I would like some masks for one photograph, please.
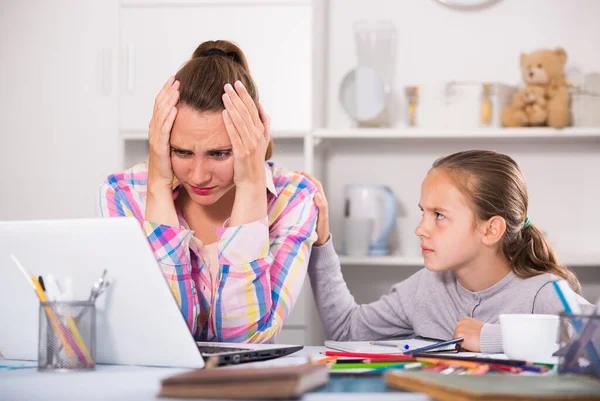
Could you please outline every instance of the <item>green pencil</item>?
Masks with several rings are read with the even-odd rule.
[[[385,367],[398,366],[402,366],[408,363],[415,363],[413,362],[404,362],[400,363],[396,362],[389,362],[385,363],[347,363],[339,364],[337,363],[331,366],[331,369],[376,369]]]

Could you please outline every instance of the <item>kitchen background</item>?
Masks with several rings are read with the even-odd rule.
[[[435,158],[466,148],[494,149],[512,155],[521,166],[529,183],[531,221],[546,231],[563,262],[572,266],[583,285],[583,296],[594,302],[600,295],[600,125],[593,113],[600,114],[596,96],[575,94],[596,89],[596,73],[600,73],[600,2],[593,0],[495,0],[474,9],[454,8],[451,3],[474,3],[478,0],[262,0],[120,0],[58,1],[0,0],[0,125],[2,133],[0,220],[90,217],[96,215],[97,189],[105,177],[147,157],[146,132],[156,92],[203,40],[220,38],[237,42],[246,53],[262,99],[272,118],[276,145],[275,162],[288,168],[313,172],[324,184],[329,198],[335,247],[342,251],[346,241],[345,210],[356,216],[360,201],[347,206],[345,200],[373,196],[367,202],[380,202],[381,187],[365,192],[347,185],[384,185],[393,193],[395,210],[379,206],[372,238],[379,238],[389,256],[343,255],[343,273],[357,302],[371,302],[422,266],[416,237],[412,233],[421,215],[417,207],[421,181]],[[523,86],[519,65],[520,53],[561,46],[568,54],[566,73],[580,91],[573,90],[574,126],[559,131],[548,128],[501,129],[498,114],[515,89]],[[307,280],[302,296],[280,336],[279,342],[322,344],[322,333]],[[489,122],[481,123],[483,99],[491,105]],[[373,27],[378,33],[377,46],[364,45],[364,38],[373,38]],[[483,83],[490,84],[491,95],[482,95]],[[388,224],[391,232],[380,235]]]

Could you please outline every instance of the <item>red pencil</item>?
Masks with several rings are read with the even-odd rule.
[[[413,359],[408,355],[383,354],[364,353],[346,352],[327,351],[320,353],[327,356],[350,357],[368,358],[372,359],[389,358],[406,360],[407,359]]]
[[[495,369],[511,373],[519,373],[523,370],[517,367],[504,365],[495,364],[491,364],[490,367],[493,367],[491,368]]]

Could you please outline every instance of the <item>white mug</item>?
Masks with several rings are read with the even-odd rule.
[[[558,315],[528,314],[501,314],[499,318],[501,326],[502,340],[504,353],[511,359],[524,360],[531,362],[545,362],[549,360],[554,352],[558,349],[558,341],[559,319]]]
[[[346,218],[344,222],[344,247],[347,255],[352,256],[367,256],[369,253],[369,249],[372,239],[374,227],[374,220],[370,218],[354,217],[356,218]]]

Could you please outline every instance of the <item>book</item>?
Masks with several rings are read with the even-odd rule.
[[[435,372],[411,371],[390,371],[384,374],[385,382],[390,386],[414,392],[421,392],[438,401],[474,401],[478,400],[493,401],[527,401],[564,400],[595,401],[600,400],[600,381],[581,375],[524,375],[494,374],[478,376],[470,375],[446,375]]]
[[[328,365],[308,364],[294,366],[261,368],[257,367],[231,368],[199,369],[174,375],[161,380],[161,387],[158,397],[165,398],[208,398],[231,399],[279,399],[296,398],[308,391],[329,383],[329,370]]]

